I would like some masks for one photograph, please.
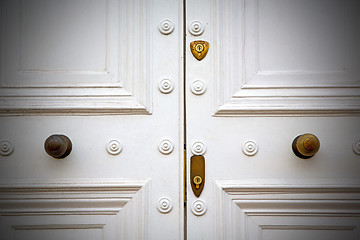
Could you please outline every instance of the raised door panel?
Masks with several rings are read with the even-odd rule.
[[[325,114],[358,112],[360,108],[359,103],[360,90],[359,75],[360,51],[357,43],[359,39],[359,21],[357,12],[360,6],[356,1],[327,1],[319,0],[298,2],[289,0],[279,1],[248,0],[235,2],[230,1],[213,1],[214,47],[213,53],[215,57],[213,71],[216,83],[216,100],[215,115],[297,114],[304,115],[310,115],[315,112]]]
[[[3,1],[2,6],[2,48],[1,81],[0,88],[2,103],[1,108],[3,112],[24,113],[70,113],[147,114],[151,113],[151,86],[150,77],[151,62],[149,61],[151,36],[155,31],[150,31],[150,15],[151,3],[142,0],[136,1],[105,0],[99,1],[44,1],[40,0],[28,1]]]
[[[19,184],[10,183],[8,184],[2,183],[0,187],[1,225],[0,232],[3,239],[12,239],[16,240],[29,239],[97,239],[150,239],[147,222],[149,221],[148,208],[149,182],[145,181],[141,182],[117,181],[102,180],[102,183],[96,182],[92,179],[87,181],[46,183],[37,183],[31,182]]]
[[[358,195],[359,193],[359,185],[355,185],[351,182],[347,182],[331,184],[331,180],[315,184],[310,182],[302,181],[293,182],[289,181],[285,184],[281,182],[264,185],[260,182],[238,181],[216,181],[215,194],[218,207],[215,212],[215,217],[221,220],[216,223],[216,239],[244,239],[259,240],[282,239],[309,239],[313,240],[320,239],[357,239],[360,233],[359,230],[360,224]]]

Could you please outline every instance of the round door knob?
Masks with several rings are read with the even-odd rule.
[[[310,158],[316,154],[319,150],[320,146],[320,142],[318,138],[315,135],[307,133],[308,134],[303,134],[298,136],[293,140],[292,147],[293,151],[295,155],[301,158],[306,159]]]
[[[51,136],[47,138],[44,144],[45,151],[51,156],[55,158],[61,159],[64,158],[69,155],[72,149],[72,144],[70,140],[67,136],[63,135],[51,135]]]

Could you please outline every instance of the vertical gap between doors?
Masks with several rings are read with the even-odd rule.
[[[184,94],[183,98],[183,102],[184,120],[183,118],[184,126],[184,178],[184,239],[186,240],[187,238],[187,163],[186,165],[187,153],[186,149],[187,143],[187,130],[186,126],[187,121],[186,114],[186,0],[183,0],[183,94]]]

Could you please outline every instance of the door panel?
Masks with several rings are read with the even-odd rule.
[[[149,196],[149,181],[130,182],[125,180],[116,182],[104,179],[101,183],[97,182],[83,181],[76,179],[76,182],[69,183],[59,180],[53,183],[42,183],[12,184],[8,186],[2,186],[2,218],[1,231],[3,239],[57,239],[61,236],[65,239],[85,239],[90,235],[95,239],[139,239],[150,238],[147,227],[147,219]]]
[[[1,1],[1,113],[0,198],[0,215],[1,235],[5,239],[46,239],[86,239],[90,236],[97,239],[183,239],[183,177],[182,60],[182,21],[182,3],[175,1],[114,0],[92,1],[52,1],[32,0],[28,1]],[[53,134],[63,134],[69,137],[72,143],[72,150],[69,156],[63,159],[55,159],[44,151],[44,141]],[[171,34],[164,20],[175,26]],[[12,145],[13,151],[6,150]],[[170,83],[174,87],[169,91]]]
[[[86,2],[78,0],[73,2],[63,1],[12,1],[4,2],[2,9],[3,55],[1,96],[3,100],[2,111],[38,113],[87,114],[104,113],[111,114],[151,114],[151,71],[153,62],[148,59],[152,50],[152,33],[150,5],[143,1],[123,1],[109,0]]]
[[[188,239],[314,239],[331,238],[357,239],[359,235],[359,175],[360,165],[357,147],[360,137],[359,116],[359,48],[356,43],[359,35],[357,15],[360,6],[353,1],[298,1],[292,0],[276,1],[255,0],[235,1],[204,1],[187,1],[187,24],[186,60],[187,158],[188,181],[187,217]],[[299,134],[312,133],[320,139],[320,151],[313,157],[307,160],[297,157],[292,150],[292,142]],[[199,199],[193,194],[190,183],[190,156],[203,153],[205,160],[205,184]],[[208,55],[201,61],[196,60],[190,52],[190,43],[196,40],[204,40],[210,43]],[[205,29],[201,35],[191,33],[191,22],[198,20]],[[207,89],[202,95],[194,94],[196,87]]]

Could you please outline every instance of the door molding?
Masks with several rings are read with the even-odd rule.
[[[311,183],[308,181],[299,182],[289,180],[285,183],[278,180],[265,184],[257,182],[253,182],[236,180],[219,180],[215,182],[215,206],[222,206],[215,209],[216,229],[216,233],[217,239],[259,239],[265,229],[290,230],[335,230],[354,231],[354,234],[359,234],[360,218],[360,186],[349,182],[319,181],[315,180]]]
[[[83,114],[87,115],[106,114],[151,114],[151,62],[151,46],[153,30],[151,26],[151,2],[143,0],[102,0],[95,9],[97,16],[103,25],[97,27],[95,32],[89,32],[81,33],[78,37],[84,38],[83,34],[89,39],[104,35],[99,45],[103,44],[102,49],[99,54],[104,54],[103,59],[96,56],[89,60],[80,54],[78,58],[86,63],[81,70],[73,69],[69,66],[61,66],[70,57],[58,50],[56,45],[52,45],[51,55],[47,55],[46,47],[38,46],[38,42],[44,41],[43,45],[50,44],[47,39],[56,34],[63,36],[70,30],[58,29],[53,29],[53,25],[60,24],[64,21],[74,21],[75,26],[79,25],[86,29],[86,21],[80,17],[72,19],[55,19],[53,24],[37,29],[45,34],[35,35],[28,29],[38,21],[47,22],[45,13],[43,18],[36,13],[37,9],[22,7],[21,1],[12,1],[1,6],[2,15],[1,36],[2,48],[0,92],[1,98],[0,114],[68,114]],[[60,64],[49,64],[43,59],[47,57]],[[75,49],[81,49],[82,42],[73,42]],[[102,61],[103,70],[98,63],[94,68],[92,61]],[[41,51],[31,51],[35,47],[43,49]],[[73,6],[64,5],[60,9]],[[33,44],[27,46],[24,42]],[[50,35],[48,32],[51,27]],[[30,54],[26,55],[27,50]]]
[[[339,114],[360,114],[360,89],[358,68],[355,64],[357,51],[355,50],[357,45],[354,32],[355,27],[353,23],[355,13],[348,1],[338,2],[346,13],[343,20],[345,29],[343,34],[341,43],[345,46],[343,50],[346,60],[344,69],[338,69],[333,66],[327,66],[325,70],[320,68],[306,69],[263,70],[260,61],[260,37],[261,31],[259,23],[260,19],[259,0],[248,1],[212,0],[212,11],[214,22],[213,66],[215,79],[215,90],[216,96],[214,116],[239,115],[247,115],[251,116],[262,115],[316,115]],[[308,56],[301,55],[303,63]],[[274,59],[282,57],[273,55]]]
[[[78,229],[101,229],[105,235],[116,234],[108,237],[115,240],[115,236],[121,236],[121,239],[128,239],[133,237],[137,239],[150,239],[148,226],[149,218],[148,210],[149,196],[149,181],[107,181],[91,179],[91,182],[85,182],[79,183],[79,179],[74,182],[42,183],[31,183],[31,180],[24,183],[12,183],[0,185],[0,215],[2,218],[2,225],[7,227],[3,232],[10,232],[18,230]],[[34,225],[29,225],[25,218],[30,216]],[[24,219],[24,225],[19,224]],[[16,222],[16,225],[12,225],[12,221]],[[95,222],[90,221],[94,218]]]

